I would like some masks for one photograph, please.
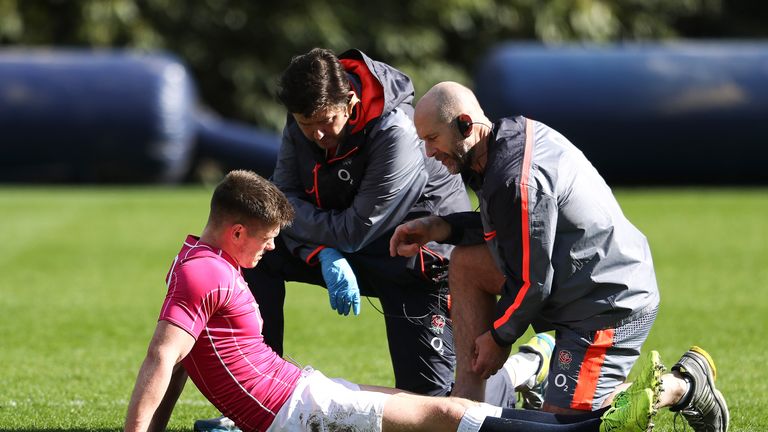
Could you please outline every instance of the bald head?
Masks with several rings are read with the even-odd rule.
[[[435,84],[419,101],[416,105],[414,117],[421,117],[424,119],[443,124],[452,122],[457,117],[462,114],[466,114],[474,120],[478,120],[486,118],[473,92],[468,88],[458,83],[447,81]]]
[[[452,173],[458,173],[470,166],[470,158],[472,149],[487,133],[491,129],[490,122],[485,116],[475,96],[471,90],[464,86],[454,82],[441,82],[430,89],[419,101],[416,105],[414,116],[414,123],[419,137],[424,140],[427,156],[437,159]],[[469,126],[463,127],[454,121],[458,119]],[[474,128],[476,124],[485,125],[485,127]]]

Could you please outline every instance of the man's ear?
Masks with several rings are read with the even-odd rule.
[[[473,124],[471,117],[467,114],[460,114],[456,117],[455,122],[456,126],[459,132],[464,138],[467,138],[472,134]]]
[[[232,241],[237,241],[244,237],[246,233],[245,232],[245,227],[241,224],[238,223],[231,226],[230,230],[231,230]]]
[[[350,90],[348,93],[348,95],[347,114],[351,116],[354,107],[360,100],[354,91]]]

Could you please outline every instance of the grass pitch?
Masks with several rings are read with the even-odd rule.
[[[128,399],[164,296],[164,276],[186,233],[198,233],[205,222],[210,191],[201,187],[177,188],[4,188],[0,192],[0,431],[120,431]],[[658,349],[669,367],[690,344],[699,344],[713,355],[718,365],[718,384],[730,403],[732,431],[768,431],[768,381],[764,366],[768,297],[768,189],[644,189],[618,191],[617,195],[627,216],[649,237],[662,293],[661,310],[645,348]],[[392,385],[391,370],[381,316],[364,300],[360,317],[339,317],[330,308],[323,289],[298,284],[289,286],[286,310],[286,352],[299,364],[311,364],[330,376],[341,376],[364,384]],[[174,413],[169,430],[189,431],[194,419],[218,414],[189,383]],[[664,410],[657,418],[657,431],[672,431],[672,416]]]

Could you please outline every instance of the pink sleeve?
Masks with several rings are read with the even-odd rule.
[[[211,263],[199,262],[208,260],[193,260],[180,266],[172,273],[168,286],[168,291],[158,320],[165,320],[190,333],[196,340],[205,327],[211,316],[219,308],[221,298],[219,294],[222,284],[221,269]]]

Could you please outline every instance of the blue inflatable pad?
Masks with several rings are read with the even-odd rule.
[[[561,132],[583,151],[609,182],[655,184],[768,183],[768,171],[764,166],[768,156],[768,44],[744,42],[682,42],[662,44],[632,44],[601,46],[570,45],[550,47],[528,43],[512,43],[501,45],[488,54],[479,67],[475,80],[478,99],[490,118],[521,114],[548,124]]]
[[[197,162],[213,161],[223,173],[235,169],[246,169],[254,171],[267,179],[271,176],[275,166],[281,138],[276,134],[263,131],[245,124],[229,120],[221,119],[209,114],[200,113],[197,117]]]
[[[172,182],[182,179],[189,169],[195,128],[195,93],[192,82],[184,66],[174,58],[166,55],[144,55],[124,52],[19,50],[0,52],[0,181],[45,181],[128,182],[163,181]]]

